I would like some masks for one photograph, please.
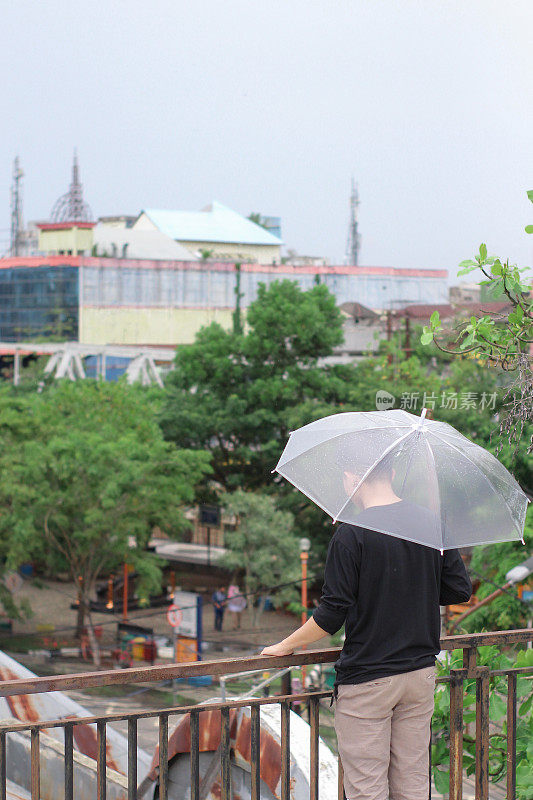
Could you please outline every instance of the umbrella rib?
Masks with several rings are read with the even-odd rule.
[[[334,524],[338,519],[359,488],[370,473],[381,460],[393,449],[411,434],[416,433],[416,431],[411,427],[409,431],[385,449],[371,466],[365,473],[339,511],[333,518]]]
[[[441,506],[440,499],[438,482],[438,478],[435,459],[432,449],[428,440],[425,436],[425,443],[430,455],[431,460],[433,465],[433,470],[434,480],[436,484],[436,494],[437,512],[436,518],[440,523],[440,532],[441,544],[444,545],[444,532],[442,523],[441,512]],[[441,548],[441,555],[443,551],[443,548]]]
[[[488,478],[483,471],[467,454],[460,450],[457,446],[450,442],[447,442],[443,439],[434,431],[428,431],[443,443],[453,448],[472,464],[483,477],[492,490],[496,497],[502,499],[506,506],[514,529],[517,531],[521,539],[523,539],[523,532],[520,531],[513,518],[513,514],[505,497],[498,493]]]

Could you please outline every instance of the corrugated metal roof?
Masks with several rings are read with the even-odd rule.
[[[283,241],[236,212],[217,202],[213,202],[203,210],[195,212],[157,209],[145,209],[142,213],[146,214],[153,223],[159,230],[177,241],[234,243],[239,244],[280,246]]]

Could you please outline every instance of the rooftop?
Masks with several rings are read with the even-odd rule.
[[[195,212],[187,211],[152,209],[144,209],[141,215],[145,214],[160,231],[176,241],[237,243],[241,244],[278,246],[282,245],[282,240],[233,210],[217,202],[213,202],[204,209]]]
[[[159,230],[145,230],[101,224],[98,224],[94,231],[94,243],[96,247],[96,255],[100,256],[105,253],[109,256],[123,257],[130,259],[139,259],[175,261],[193,261],[197,258],[177,241]]]

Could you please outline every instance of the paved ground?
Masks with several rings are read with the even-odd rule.
[[[35,648],[40,647],[44,638],[66,645],[71,644],[76,623],[76,611],[69,606],[77,600],[73,584],[51,580],[35,582],[25,580],[17,598],[26,600],[32,608],[33,616],[25,622],[14,622],[14,634],[24,637],[26,646],[31,645],[26,637],[37,634]],[[209,595],[204,600],[204,614],[203,618],[204,640],[212,644],[205,654],[206,659],[236,656],[256,653],[264,645],[276,641],[285,636],[299,624],[295,615],[264,612],[256,629],[251,624],[250,610],[246,609],[242,616],[242,629],[233,631],[232,615],[226,612],[222,634],[214,630],[214,617]],[[166,607],[152,609],[132,609],[128,616],[130,621],[153,629],[157,635],[172,636],[172,629],[166,619]],[[113,643],[116,635],[116,623],[122,621],[122,614],[104,614],[92,612],[93,624],[103,627],[103,643]],[[9,649],[7,636],[3,640],[5,649]]]

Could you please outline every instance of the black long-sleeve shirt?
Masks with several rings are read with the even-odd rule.
[[[319,627],[332,635],[345,624],[345,643],[336,666],[338,684],[355,684],[432,665],[440,649],[440,605],[468,601],[472,592],[472,586],[458,550],[445,550],[443,556],[438,550],[368,529],[363,524],[372,524],[372,508],[360,514],[361,525],[340,524],[330,543],[325,569],[325,579],[321,601],[312,615]],[[404,501],[390,506],[390,514],[405,516],[406,524],[424,524],[425,510]],[[380,507],[380,518],[382,523],[384,507]]]

